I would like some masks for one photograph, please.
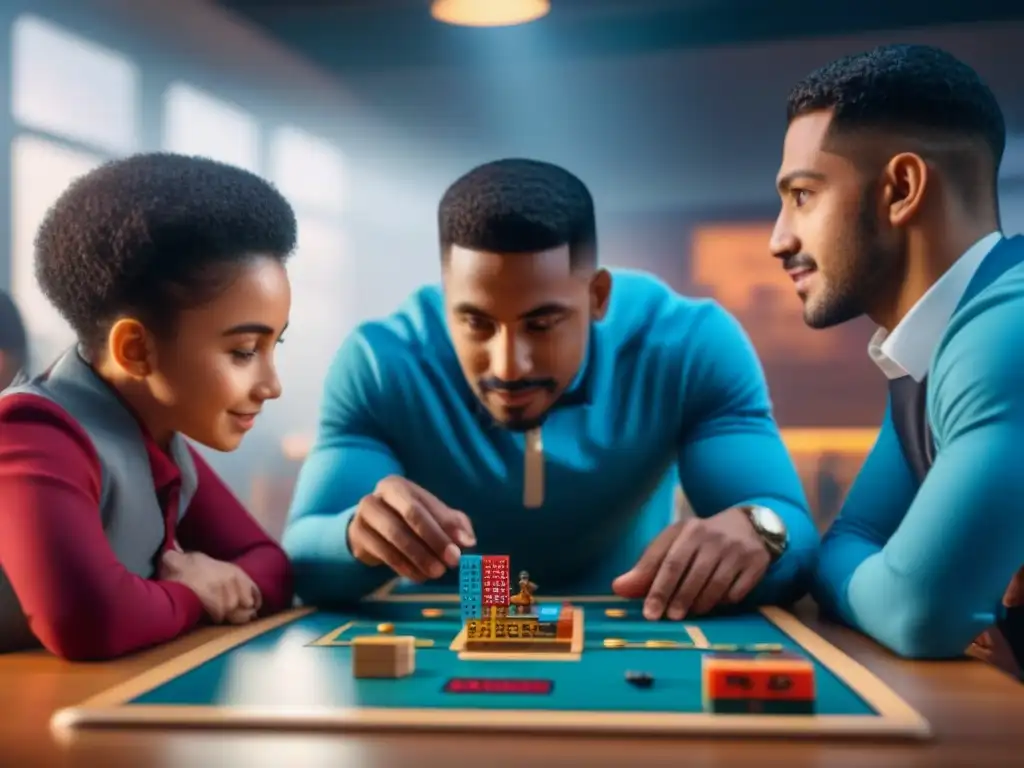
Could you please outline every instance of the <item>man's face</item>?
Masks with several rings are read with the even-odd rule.
[[[568,246],[532,254],[497,254],[452,247],[443,269],[446,307],[452,338],[463,372],[480,401],[497,422],[510,429],[522,432],[536,427],[578,373],[587,350],[591,322],[603,317],[611,287],[610,275],[602,270],[572,270]]]
[[[280,397],[281,389],[274,362],[275,349],[288,322],[291,298],[289,281],[283,265],[271,258],[256,258],[239,266],[230,285],[215,299],[197,308],[185,310],[179,316],[173,338],[156,342],[155,369],[149,379],[151,389],[164,408],[161,419],[169,428],[217,450],[228,451],[236,449],[251,427],[266,401]]]
[[[824,146],[832,114],[824,111],[795,118],[787,131],[777,185],[783,203],[772,236],[770,247],[794,282],[797,293],[803,301],[805,322],[812,328],[828,328],[865,314],[881,292],[891,285],[891,279],[903,266],[902,238],[888,224],[879,200],[878,182],[847,157],[827,151]]]

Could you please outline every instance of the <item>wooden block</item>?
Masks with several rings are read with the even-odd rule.
[[[411,675],[415,670],[415,638],[411,636],[399,636],[379,635],[377,636],[362,636],[354,638],[351,645],[353,670],[354,678],[399,678]]]

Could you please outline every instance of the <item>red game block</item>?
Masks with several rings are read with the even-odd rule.
[[[453,678],[448,680],[443,689],[445,693],[474,694],[523,694],[546,695],[552,692],[554,685],[553,680],[539,679],[495,679],[473,678]]]
[[[725,654],[716,656],[705,656],[702,661],[705,696],[714,701],[730,700],[791,701],[815,700],[816,694],[814,666],[809,660],[784,654],[747,656],[740,654]]]
[[[556,637],[559,639],[571,639],[573,634],[573,621],[575,613],[573,607],[568,603],[564,603],[561,607],[556,627]]]
[[[482,559],[481,579],[482,583],[482,603],[484,607],[497,606],[508,606],[510,602],[510,588],[509,577],[510,567],[509,556],[485,555]]]

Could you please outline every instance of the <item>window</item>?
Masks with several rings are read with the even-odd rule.
[[[139,140],[137,106],[139,101],[140,75],[133,63],[121,55],[68,32],[42,19],[32,16],[22,16],[13,24],[12,43],[12,108],[14,120],[22,126],[91,146],[108,153],[119,154],[135,151]]]
[[[29,335],[32,372],[47,365],[75,340],[72,331],[39,290],[34,272],[34,242],[37,229],[49,208],[73,180],[111,158],[138,150],[140,129],[139,122],[140,72],[131,60],[40,18],[24,14],[12,26],[12,116],[16,133],[11,145],[11,282],[13,295],[22,312]]]
[[[355,285],[351,277],[350,256],[341,228],[326,226],[317,219],[299,218],[299,246],[288,267],[292,287],[292,304],[289,328],[277,355],[278,369],[284,391],[283,398],[291,428],[301,425],[303,431],[315,428],[323,385],[335,353],[352,326],[351,313],[355,299]]]
[[[236,106],[216,98],[186,84],[178,83],[171,86],[165,95],[163,145],[166,150],[182,154],[203,156],[258,172],[260,164],[259,151],[259,128],[254,118]]]
[[[340,152],[327,142],[294,128],[286,127],[275,132],[270,151],[271,173],[281,191],[298,208],[315,209],[327,214],[341,212],[346,206],[347,191],[345,162]]]
[[[31,341],[32,367],[34,371],[50,362],[74,341],[74,334],[41,292],[34,275],[34,241],[37,230],[49,208],[72,181],[101,163],[100,157],[72,150],[50,141],[28,135],[21,135],[12,142],[12,292],[22,312]]]
[[[355,323],[356,287],[351,253],[343,221],[347,198],[345,162],[341,153],[328,142],[293,127],[284,127],[274,132],[269,147],[271,175],[280,190],[295,207],[298,223],[298,248],[289,265],[293,297],[290,327],[278,356],[278,366],[284,390],[281,412],[288,418],[283,433],[285,442],[310,436],[315,430],[324,379],[336,351]]]

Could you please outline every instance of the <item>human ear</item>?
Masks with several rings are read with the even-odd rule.
[[[926,162],[920,155],[908,152],[896,155],[886,165],[883,178],[883,188],[890,224],[894,227],[905,227],[919,212],[923,204],[924,197],[931,179],[930,170]]]
[[[592,318],[597,321],[603,319],[607,311],[612,287],[612,275],[605,269],[599,269],[591,278],[589,287],[590,293],[590,310]]]
[[[151,375],[155,369],[155,350],[150,333],[141,322],[133,318],[122,318],[113,325],[108,336],[108,353],[110,360],[131,377],[140,379]]]

